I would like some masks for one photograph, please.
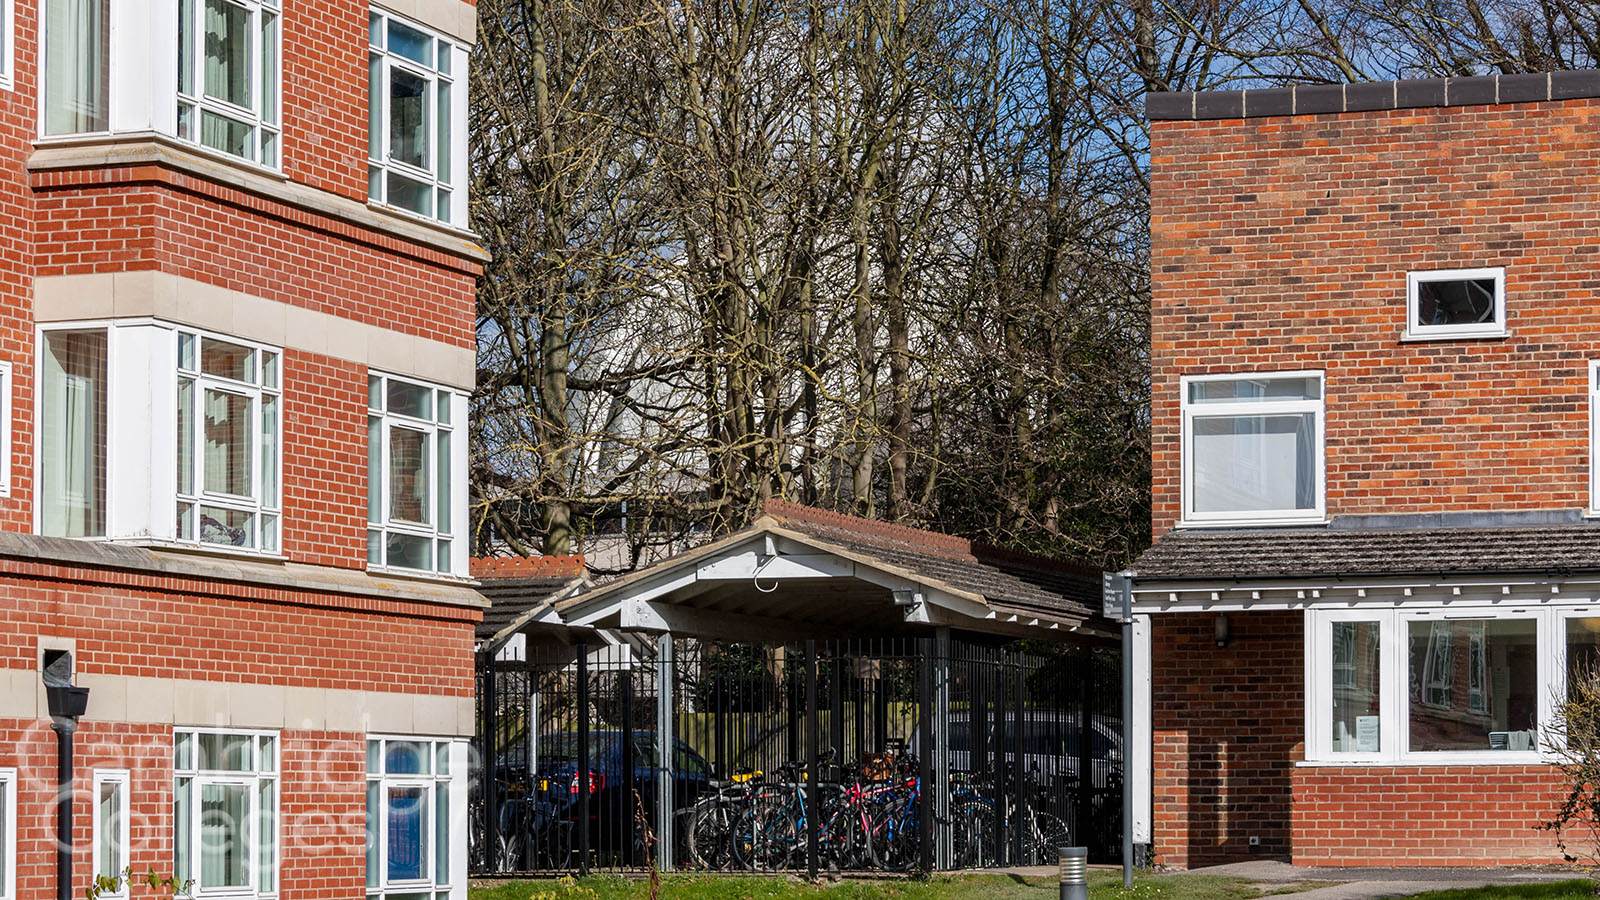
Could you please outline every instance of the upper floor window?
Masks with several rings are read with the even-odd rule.
[[[1407,320],[1406,337],[1416,339],[1443,339],[1502,336],[1506,334],[1506,323],[1504,289],[1505,268],[1442,270],[1409,273],[1407,284]]]
[[[368,561],[371,566],[444,573],[461,573],[465,546],[453,540],[459,506],[464,513],[465,469],[464,434],[456,426],[464,412],[464,397],[445,389],[388,375],[374,374],[369,378]]]
[[[1324,515],[1324,415],[1323,376],[1319,373],[1283,373],[1184,377],[1181,384],[1183,483],[1183,520],[1188,523],[1238,524],[1245,522],[1282,523],[1320,521]]]
[[[97,537],[106,535],[106,451],[109,335],[106,328],[50,330],[42,334],[38,398],[38,505],[40,534],[59,537]]]
[[[278,550],[280,410],[279,355],[276,350],[186,331],[177,332],[178,358],[176,437],[177,503],[177,539],[272,552]]]
[[[465,207],[457,163],[462,160],[465,108],[465,49],[429,30],[377,9],[370,14],[369,80],[369,195],[374,201],[453,224],[464,223]]]
[[[13,88],[15,81],[15,0],[0,0],[0,88]]]
[[[278,96],[280,45],[279,0],[179,0],[177,129],[178,137],[227,154],[275,167],[279,164],[279,135]]]
[[[43,49],[42,132],[48,136],[107,131],[108,127],[108,86],[110,79],[110,19],[109,0],[44,0]],[[0,0],[6,4],[6,15],[9,20],[12,0]]]

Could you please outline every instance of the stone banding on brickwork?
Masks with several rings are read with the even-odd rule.
[[[1600,97],[1600,69],[1541,73],[1404,80],[1353,84],[1309,85],[1255,89],[1194,92],[1150,92],[1146,99],[1146,114],[1150,120],[1209,120],[1321,114],[1571,100]]]

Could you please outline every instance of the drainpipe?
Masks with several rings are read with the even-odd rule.
[[[52,726],[58,741],[57,843],[57,900],[72,900],[73,818],[74,781],[73,770],[73,738],[80,718],[86,711],[89,689],[72,685],[73,667],[72,652],[63,650],[46,650],[44,656],[42,674]]]

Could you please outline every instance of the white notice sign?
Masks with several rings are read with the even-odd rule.
[[[1378,752],[1380,748],[1380,716],[1356,716],[1356,752]]]

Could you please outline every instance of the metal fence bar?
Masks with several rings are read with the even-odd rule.
[[[661,872],[674,870],[678,820],[675,785],[679,774],[677,768],[677,732],[674,716],[678,705],[676,691],[674,640],[671,634],[661,634],[656,641],[657,733],[660,747],[656,787],[656,865]]]
[[[817,877],[820,857],[819,822],[821,815],[820,799],[819,726],[817,683],[817,649],[815,640],[807,639],[804,650],[805,684],[806,763],[804,816],[806,823],[806,864],[808,876],[813,879]]]
[[[584,875],[588,875],[590,862],[591,787],[589,751],[590,747],[589,734],[589,691],[588,646],[581,642],[576,645],[577,657],[577,740],[575,750],[577,764],[578,820],[576,824],[579,852],[579,872]]]

